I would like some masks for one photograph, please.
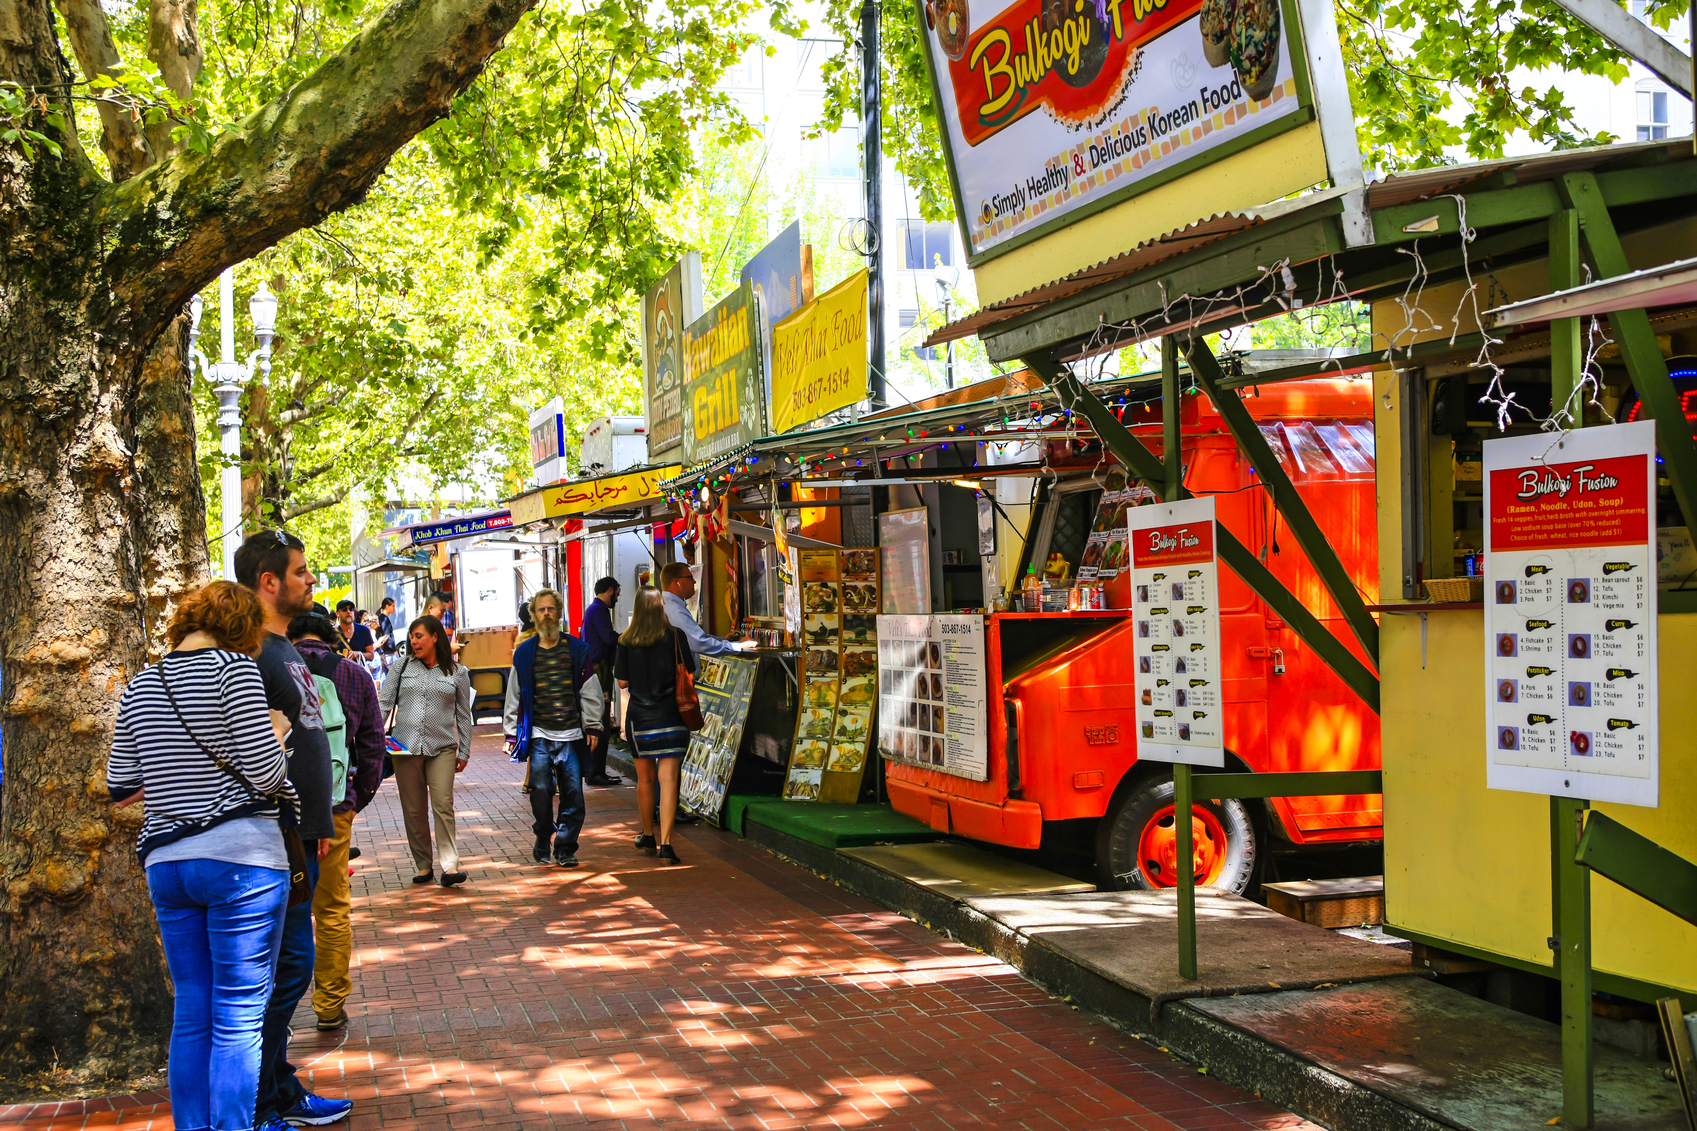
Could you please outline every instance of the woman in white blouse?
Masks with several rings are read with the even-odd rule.
[[[434,815],[437,854],[441,865],[440,885],[447,888],[467,880],[460,868],[455,839],[454,776],[468,764],[473,721],[471,710],[472,694],[468,669],[455,663],[444,626],[436,617],[427,615],[414,620],[408,629],[408,659],[391,669],[379,693],[383,712],[396,712],[387,732],[408,752],[391,756],[409,844],[415,866],[414,884],[428,883],[434,876],[429,813]]]

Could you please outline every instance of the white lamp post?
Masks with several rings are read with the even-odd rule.
[[[196,347],[204,301],[198,293],[191,300],[190,355],[208,381],[212,382],[219,401],[218,419],[224,465],[221,475],[223,577],[233,580],[233,555],[242,542],[241,489],[242,482],[239,401],[243,386],[252,378],[256,365],[263,381],[269,378],[271,349],[278,303],[263,281],[249,302],[249,312],[258,346],[243,364],[235,359],[233,272],[228,268],[220,274],[221,362],[212,365]]]
[[[943,315],[944,326],[949,323],[952,290],[959,278],[959,269],[951,266],[939,266],[934,275],[934,281]],[[945,374],[946,388],[952,389],[954,385],[953,347],[952,340],[945,345],[946,351]]]

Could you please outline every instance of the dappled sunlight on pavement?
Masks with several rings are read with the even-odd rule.
[[[481,733],[456,791],[465,886],[413,885],[397,797],[390,783],[355,825],[353,993],[345,1032],[319,1034],[308,1003],[297,1013],[293,1053],[315,1092],[356,1102],[350,1131],[384,1128],[790,1128],[794,1127],[1297,1128],[1310,1126],[1051,998],[998,961],[933,935],[733,836],[702,827],[681,830],[674,840],[686,866],[669,868],[634,850],[634,789],[593,790],[578,869],[533,864],[528,803],[518,789],[523,770],[500,755],[498,737]],[[29,1113],[24,1128],[169,1128],[169,1110],[151,1093],[119,1109]]]

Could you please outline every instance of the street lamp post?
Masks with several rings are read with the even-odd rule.
[[[222,557],[224,578],[233,579],[233,555],[242,542],[242,476],[240,430],[240,398],[243,386],[252,379],[256,365],[263,381],[269,378],[271,350],[278,302],[262,281],[248,304],[257,346],[244,363],[236,361],[232,270],[225,269],[219,279],[221,362],[212,365],[196,347],[204,301],[198,293],[191,300],[190,356],[213,386],[219,402],[218,420],[224,467],[221,473]]]
[[[943,326],[949,324],[952,290],[958,279],[958,269],[944,266],[937,269],[934,280],[943,315]],[[946,352],[945,371],[946,388],[952,389],[954,385],[953,340],[945,343]]]

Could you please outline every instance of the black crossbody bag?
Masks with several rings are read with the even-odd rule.
[[[262,795],[241,771],[211,749],[192,731],[183,715],[165,676],[163,660],[156,667],[174,713],[187,734],[218,768],[235,780],[254,801],[268,800],[277,806],[279,815],[278,821],[287,855],[290,877],[289,907],[293,908],[311,900],[313,891],[308,879],[306,850],[298,829],[298,814],[293,806],[285,803],[279,795]]]

